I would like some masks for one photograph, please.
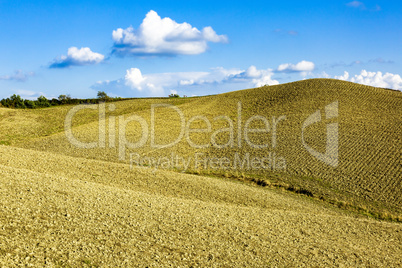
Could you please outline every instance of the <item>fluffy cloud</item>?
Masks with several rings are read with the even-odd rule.
[[[139,68],[131,68],[127,70],[124,76],[120,79],[112,81],[100,81],[91,87],[95,90],[105,91],[115,96],[134,97],[167,96],[169,92],[181,95],[201,95],[216,94],[236,90],[267,85],[274,85],[279,84],[279,80],[272,78],[276,76],[280,77],[288,74],[271,69],[259,69],[254,66],[244,69],[226,69],[221,67],[213,68],[206,72],[185,72],[165,73],[143,74]],[[341,76],[334,76],[334,78],[378,87],[397,89],[402,90],[402,78],[396,74],[376,72],[369,72],[362,70],[360,74],[352,76],[346,71]],[[319,74],[309,73],[313,77],[323,77],[328,78],[333,77],[323,71]],[[299,66],[296,70],[307,70]]]
[[[70,47],[68,50],[67,56],[63,55],[59,59],[55,59],[53,63],[48,67],[53,68],[64,68],[72,66],[76,66],[87,65],[97,64],[103,61],[104,59],[104,55],[97,53],[93,52],[89,47],[83,47],[79,49],[76,47]]]
[[[155,11],[150,10],[137,30],[132,27],[125,29],[119,28],[113,31],[112,36],[114,43],[113,52],[122,55],[130,54],[133,55],[173,55],[184,54],[189,55],[202,53],[206,51],[208,42],[223,43],[228,41],[226,35],[217,35],[215,31],[210,27],[204,27],[201,31],[187,23],[178,23],[167,17],[162,19]]]
[[[141,91],[143,88],[142,84],[143,84],[146,79],[146,78],[143,77],[141,71],[137,68],[132,68],[126,71],[125,79],[125,83],[126,85],[132,87],[130,88],[136,89]]]
[[[217,69],[213,69],[212,72],[187,72],[167,73],[149,74],[143,75],[139,68],[132,68],[127,70],[124,79],[124,85],[130,89],[151,96],[165,96],[165,90],[176,90],[177,88],[181,88],[200,85],[219,83],[223,81],[223,80],[230,75],[223,74],[227,70]]]
[[[276,80],[272,79],[273,73],[272,69],[260,70],[254,66],[250,66],[247,70],[235,69],[227,69],[220,67],[211,69],[209,72],[185,72],[169,73],[147,74],[142,74],[141,70],[137,68],[131,68],[127,70],[124,78],[118,80],[112,81],[99,82],[91,88],[97,90],[112,91],[128,96],[166,96],[166,92],[182,92],[186,91],[187,96],[192,94],[187,91],[197,90],[197,95],[203,95],[228,91],[250,87],[259,87],[267,84],[274,85],[280,83]]]
[[[275,85],[280,83],[276,80],[273,80],[272,77],[274,73],[273,73],[272,69],[260,70],[258,70],[255,66],[251,65],[247,70],[239,72],[238,74],[228,76],[227,81],[241,81],[241,80],[249,82],[251,81],[252,85],[253,86],[258,87],[266,85]]]
[[[258,70],[255,65],[254,67],[253,65],[249,67],[245,73],[247,76],[248,77],[256,78],[261,76],[262,75],[262,71]]]
[[[305,73],[313,71],[315,67],[315,64],[312,62],[303,60],[303,61],[298,62],[297,64],[293,64],[289,63],[280,64],[277,69],[278,72],[300,72]]]
[[[21,70],[18,70],[13,73],[15,74],[9,75],[4,75],[0,76],[0,80],[10,80],[22,82],[26,81],[29,77],[34,75],[34,73],[33,72],[25,73]]]
[[[339,76],[335,76],[334,78],[336,79],[343,80],[348,80],[349,76],[349,73],[346,71],[344,71],[344,74]]]
[[[253,83],[255,87],[260,87],[266,85],[276,85],[280,83],[276,80],[274,80],[271,78],[272,74],[268,74],[270,75],[264,75],[260,78],[256,79],[253,79],[252,82]]]
[[[369,72],[365,70],[361,70],[360,74],[350,77],[349,73],[345,71],[343,76],[335,76],[336,79],[340,79],[371,86],[401,90],[402,90],[402,79],[400,75],[396,74],[388,73],[388,72],[384,74],[380,71],[376,72]]]

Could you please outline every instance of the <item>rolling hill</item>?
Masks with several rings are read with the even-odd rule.
[[[16,110],[0,108],[0,144],[0,158],[3,207],[1,213],[2,235],[7,238],[0,248],[2,263],[47,263],[59,265],[122,265],[145,264],[153,266],[174,265],[283,266],[308,264],[312,266],[345,265],[400,265],[401,242],[402,200],[402,167],[401,163],[402,133],[402,92],[328,79],[310,79],[291,83],[237,91],[218,95],[190,98],[135,99],[101,105],[87,105],[74,112],[74,105],[34,110]]]
[[[131,159],[146,165],[156,167],[148,160],[159,161],[174,158],[166,168],[190,173],[223,176],[244,180],[255,181],[260,184],[299,190],[320,199],[345,207],[383,218],[399,219],[401,215],[402,167],[401,163],[402,133],[402,96],[400,92],[329,79],[314,79],[280,85],[232,92],[220,95],[197,98],[165,99],[140,99],[109,104],[105,106],[104,148],[81,149],[71,144],[64,131],[64,120],[70,107],[61,107],[31,111],[7,111],[4,119],[9,125],[1,123],[5,134],[0,140],[20,147],[108,161],[128,163]],[[165,148],[157,148],[151,144],[151,106],[164,103],[172,105],[182,112],[186,126],[194,115],[205,119],[193,120],[189,128],[206,129],[208,121],[212,131],[198,133],[192,132],[182,136],[179,142],[173,146]],[[154,130],[155,144],[168,144],[180,137],[182,122],[177,110],[170,107],[155,107],[154,112]],[[72,121],[72,132],[79,141],[99,142],[99,110],[86,109],[77,112]],[[336,167],[327,164],[310,153],[303,143],[322,155],[326,150],[326,124],[338,123],[338,162]],[[119,148],[119,117],[124,115],[122,123],[130,114],[143,118],[147,125],[145,129],[136,120],[126,124],[125,143],[140,142],[143,132],[148,131],[146,142],[137,149]],[[251,144],[266,144],[266,148],[252,148],[244,138],[244,127],[248,119],[257,115],[265,118],[271,132],[261,133],[248,133]],[[324,121],[325,107],[335,102],[338,106],[338,117]],[[303,129],[303,124],[309,116],[320,110],[323,120]],[[115,118],[114,139],[111,149],[109,129],[111,116]],[[230,163],[221,168],[220,164],[211,166],[210,158],[219,161],[226,156]],[[251,167],[251,158],[265,159],[265,166]],[[266,123],[262,120],[254,120],[249,128],[261,128]],[[214,132],[230,127],[231,122],[233,134],[222,131],[214,136]],[[238,116],[239,102],[241,111],[241,131],[238,131]],[[213,145],[213,138],[217,146],[229,143],[232,134],[232,144],[223,149]],[[273,123],[276,123],[275,146],[273,142]],[[182,158],[190,162],[187,168],[183,168]],[[114,111],[109,111],[108,105],[115,105]],[[241,137],[241,145],[237,146],[239,133]],[[193,145],[208,145],[203,148],[197,148]],[[230,119],[217,119],[218,116],[225,116]],[[244,160],[248,155],[250,160],[243,165]]]

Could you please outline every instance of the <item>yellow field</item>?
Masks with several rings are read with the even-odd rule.
[[[0,263],[6,266],[20,265],[73,267],[104,266],[181,266],[231,266],[235,267],[266,266],[397,266],[401,266],[402,237],[400,224],[361,218],[295,195],[213,178],[138,168],[131,170],[128,165],[65,156],[1,146],[0,175],[2,205],[0,209],[1,236]]]
[[[65,119],[73,105],[34,110],[15,110],[0,108],[0,156],[1,209],[0,216],[0,261],[6,266],[17,264],[76,266],[122,266],[126,265],[177,266],[401,266],[402,227],[398,221],[402,221],[402,167],[401,163],[402,133],[402,96],[401,92],[327,79],[315,79],[274,86],[239,91],[213,96],[173,99],[138,99],[105,104],[105,127],[99,119],[99,106],[88,106],[72,118],[72,134],[81,142],[97,142],[95,149],[77,148],[66,138]],[[326,126],[338,123],[338,162],[334,167],[313,156],[303,145],[303,141],[315,151],[322,153],[326,150]],[[157,148],[151,144],[152,124],[156,144],[168,144],[181,135],[181,118],[177,110],[182,113],[187,129],[207,129],[210,122],[210,131],[184,134],[176,145],[165,148]],[[267,118],[269,132],[244,132],[247,120],[256,115]],[[246,156],[256,159],[265,159],[272,164],[260,169],[240,165]],[[319,109],[322,119],[303,130],[303,122]],[[264,121],[256,119],[249,124],[250,129],[265,128]],[[120,144],[140,142],[142,136],[146,138],[139,148],[131,149]],[[336,102],[338,106],[336,117],[328,118],[332,111],[325,108]],[[170,104],[169,108],[157,107],[152,122],[151,110],[154,104]],[[253,144],[266,144],[266,148],[253,148]],[[134,114],[139,121],[126,122]],[[141,160],[144,167],[138,167],[134,159]],[[120,139],[123,128],[125,140]]]
[[[0,141],[27,148],[54,152],[74,156],[117,162],[130,162],[130,153],[136,153],[146,162],[145,156],[160,160],[163,157],[179,156],[185,159],[192,158],[186,173],[211,174],[245,180],[252,180],[289,189],[302,189],[316,197],[343,207],[348,208],[381,218],[400,219],[402,211],[402,179],[401,151],[402,145],[402,96],[400,92],[355,84],[347,82],[328,79],[315,79],[281,85],[240,91],[214,96],[180,99],[142,99],[112,103],[117,106],[113,112],[109,112],[109,104],[106,105],[106,123],[105,148],[81,149],[74,146],[68,141],[64,132],[64,119],[70,107],[61,107],[30,111],[7,110],[3,120]],[[125,148],[125,161],[119,161],[118,116],[125,115],[124,120],[130,115],[136,115],[144,118],[150,130],[151,104],[168,103],[180,108],[187,123],[192,116],[205,116],[210,122],[213,131],[229,126],[225,120],[213,120],[218,116],[228,116],[233,122],[233,147],[219,148],[212,146],[199,149],[189,145],[184,136],[176,146],[160,149],[151,147],[149,137],[143,146],[134,150]],[[336,169],[316,159],[303,147],[301,133],[302,125],[308,116],[318,110],[323,111],[326,105],[338,100],[339,112],[338,117],[327,122],[338,122],[339,134],[339,163]],[[254,149],[245,142],[243,133],[240,149],[237,145],[237,137],[238,105],[241,101],[241,119],[243,128],[246,120],[255,115],[265,116],[270,123],[284,115],[286,119],[277,124],[275,149],[272,147],[272,133],[250,133],[249,137],[256,144],[268,144],[267,149]],[[177,112],[170,108],[155,108],[155,137],[157,144],[167,144],[180,135],[180,118]],[[73,133],[81,141],[98,141],[98,110],[85,109],[77,113],[73,120]],[[286,162],[286,168],[267,168],[258,170],[250,168],[232,168],[237,153],[241,161],[246,156],[263,158],[269,155],[283,158]],[[326,124],[324,117],[321,122],[306,129],[304,140],[319,152],[325,152]],[[200,159],[228,157],[232,162],[230,168],[211,168],[210,162],[195,163],[196,152]],[[141,125],[137,122],[130,122],[125,129],[128,141],[134,143],[140,140],[142,133]],[[211,133],[189,133],[190,140],[199,145],[211,143]],[[115,134],[115,148],[109,148],[109,117],[114,115],[116,123]],[[217,144],[226,144],[231,134],[224,132],[216,135]],[[194,120],[190,128],[206,128],[206,122]],[[181,166],[173,168],[182,171]]]

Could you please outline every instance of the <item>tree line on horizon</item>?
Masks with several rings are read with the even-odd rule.
[[[44,108],[54,106],[67,105],[90,104],[97,104],[101,102],[110,102],[126,100],[131,98],[110,97],[103,91],[98,91],[97,98],[83,99],[73,98],[69,95],[61,95],[57,98],[47,99],[44,95],[39,96],[36,100],[23,99],[20,95],[14,94],[8,98],[3,98],[0,102],[0,107],[12,108],[21,109],[27,109]],[[172,98],[178,98],[181,97],[177,94],[171,94],[167,97]],[[182,97],[187,97],[186,95]]]
[[[87,99],[81,99],[73,98],[69,95],[61,95],[57,98],[47,99],[44,95],[39,96],[36,100],[23,99],[20,95],[14,94],[8,98],[3,98],[0,102],[0,107],[12,108],[21,109],[32,109],[71,104],[96,104],[100,102],[110,101],[114,101],[123,100],[123,98],[117,97],[113,98],[108,96],[104,91],[98,91],[97,98]]]

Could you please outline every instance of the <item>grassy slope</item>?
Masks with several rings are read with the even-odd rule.
[[[0,195],[2,202],[0,209],[0,264],[7,266],[28,264],[38,266],[126,266],[224,266],[239,267],[262,266],[358,266],[381,266],[396,267],[402,264],[399,256],[402,249],[402,230],[400,224],[378,221],[350,215],[313,200],[290,194],[214,178],[139,168],[130,169],[128,165],[34,151],[6,146],[0,146]]]
[[[68,112],[73,106],[66,105],[64,106],[59,106],[32,110],[28,109],[24,110],[18,109],[0,108],[0,144],[7,144],[11,145],[20,144],[24,142],[29,142],[33,139],[46,137],[64,131],[64,119]],[[169,103],[173,105],[179,105],[193,99],[156,99],[139,99],[128,101],[124,101],[113,103],[117,105],[118,108],[115,114],[118,115],[131,113],[148,108],[153,103]],[[74,126],[78,126],[99,120],[98,119],[98,112],[88,109],[74,117]]]
[[[154,100],[134,100],[115,103],[116,110],[106,114],[117,116],[126,114],[135,114],[145,118],[150,126],[150,108],[152,103],[172,103],[182,110],[187,120],[194,115],[204,115],[210,120],[214,131],[228,125],[221,120],[213,121],[216,116],[227,115],[237,124],[237,102],[242,102],[242,126],[251,115],[262,115],[271,120],[272,116],[286,115],[286,120],[279,124],[277,132],[277,147],[272,149],[270,134],[253,136],[255,143],[269,143],[268,148],[263,150],[250,148],[243,140],[241,149],[236,147],[223,149],[211,147],[204,149],[195,149],[189,146],[184,137],[174,148],[158,149],[150,148],[149,138],[146,145],[136,150],[127,150],[126,161],[128,161],[130,152],[136,152],[142,156],[161,157],[170,157],[171,153],[194,159],[195,152],[202,152],[204,157],[228,157],[233,160],[236,152],[243,157],[247,152],[252,156],[264,157],[270,152],[285,158],[287,166],[285,170],[218,170],[206,169],[191,164],[188,172],[200,174],[213,174],[245,180],[253,180],[290,189],[300,189],[328,202],[382,218],[401,219],[402,195],[402,166],[400,162],[402,143],[402,111],[402,96],[400,92],[329,79],[313,79],[275,86],[258,88],[199,98]],[[22,147],[55,152],[75,156],[119,162],[117,148],[77,149],[68,142],[63,132],[57,133],[63,126],[64,117],[69,107],[64,107],[34,111],[6,111],[17,114],[1,121],[8,121],[15,133],[24,133],[32,131],[23,138],[8,139],[8,141]],[[339,165],[336,169],[317,160],[306,151],[301,142],[301,127],[304,120],[318,109],[323,111],[325,106],[334,101],[339,101],[339,117],[331,122],[339,122]],[[175,139],[179,133],[179,118],[174,110],[166,109],[157,114],[156,127],[156,137],[159,143],[167,143]],[[74,118],[80,121],[74,121],[74,134],[82,140],[93,141],[97,139],[98,127],[96,111],[86,110]],[[325,120],[307,129],[305,140],[319,152],[325,151],[325,126]],[[131,141],[138,141],[141,135],[139,124],[132,123],[127,126],[127,135]],[[199,144],[210,142],[210,134],[192,134],[191,138]],[[35,137],[47,131],[35,131],[52,129],[55,134],[48,137]],[[226,132],[217,137],[224,144],[229,137]],[[27,121],[42,124],[34,128],[28,127]],[[203,128],[206,124],[194,122],[192,126]],[[8,131],[0,131],[1,141]]]
[[[63,132],[64,117],[70,108],[66,106],[37,110],[15,110],[0,108],[0,142],[37,151],[0,146],[1,220],[0,233],[5,239],[0,242],[0,259],[3,263],[68,264],[73,266],[91,264],[124,265],[124,263],[189,265],[214,263],[224,265],[301,265],[307,263],[314,265],[383,265],[398,266],[402,238],[400,224],[375,221],[344,212],[323,202],[285,192],[240,183],[235,180],[252,180],[270,185],[306,189],[317,197],[342,206],[367,212],[400,217],[401,197],[401,167],[400,162],[401,134],[401,93],[334,80],[316,79],[269,87],[258,88],[199,98],[175,99],[145,99],[116,102],[116,111],[106,114],[115,116],[133,114],[142,116],[150,123],[150,105],[154,103],[171,103],[180,108],[187,119],[195,115],[204,115],[211,121],[214,131],[225,125],[212,119],[219,115],[227,115],[236,123],[237,102],[242,101],[243,121],[255,114],[264,115],[269,119],[273,116],[286,115],[286,122],[278,130],[278,147],[264,150],[255,150],[249,147],[222,149],[209,148],[196,150],[183,141],[172,148],[156,150],[147,145],[135,151],[144,156],[169,156],[171,152],[185,156],[193,156],[196,151],[208,156],[233,156],[236,152],[262,156],[271,150],[287,159],[287,169],[283,171],[223,170],[205,170],[195,167],[188,172],[222,175],[221,179],[160,170],[137,168],[130,170],[126,162],[118,161],[117,149],[78,149],[69,144]],[[340,150],[340,165],[335,169],[327,167],[307,153],[300,143],[300,125],[310,114],[335,100],[339,100]],[[96,139],[98,128],[96,111],[86,110],[74,118],[74,134],[81,139],[91,141]],[[158,142],[170,142],[178,133],[177,114],[164,110],[156,121]],[[325,123],[309,130],[306,138],[317,150],[324,151]],[[140,134],[138,125],[128,124],[127,135],[131,141],[137,140]],[[210,136],[193,134],[192,139],[200,143],[209,142]],[[264,135],[257,135],[255,141],[270,141]],[[223,135],[217,138],[223,143],[228,136]]]

